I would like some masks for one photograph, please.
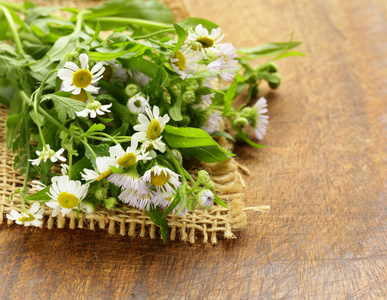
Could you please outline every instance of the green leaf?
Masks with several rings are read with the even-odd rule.
[[[231,109],[233,100],[236,92],[236,88],[238,84],[237,80],[235,80],[228,89],[224,98],[224,108],[223,113],[225,114]]]
[[[179,51],[179,50],[182,46],[183,45],[188,34],[186,30],[177,24],[175,23],[174,25],[176,32],[178,36],[178,40],[172,52],[173,53],[175,53]]]
[[[258,57],[271,56],[296,47],[302,43],[297,41],[298,42],[273,43],[265,44],[264,44],[260,46],[253,48],[250,49],[246,48],[239,49],[237,52],[242,54],[246,54],[251,56]]]
[[[57,110],[58,116],[58,117],[61,122],[66,122],[67,118],[74,119],[76,118],[76,112],[79,112],[85,109],[85,103],[81,101],[72,99],[67,97],[63,97],[62,95],[66,95],[70,93],[57,92],[59,93],[52,94],[48,94],[43,96],[41,102],[45,101],[46,100],[52,100],[54,104],[56,112]]]
[[[26,199],[28,201],[47,201],[51,199],[51,197],[46,193],[48,193],[51,186],[47,186],[47,187],[39,191],[38,192],[28,196]]]
[[[99,131],[103,131],[106,127],[105,125],[98,123],[100,124],[94,124],[84,133],[87,134],[93,132]]]
[[[247,143],[252,146],[256,148],[262,148],[266,147],[265,145],[261,145],[256,143],[252,141],[248,138],[248,134],[245,132],[235,128],[234,126],[233,128],[237,133],[239,138],[240,138]]]
[[[72,165],[69,176],[73,180],[82,178],[81,177],[81,171],[82,173],[85,168],[89,168],[91,167],[90,160],[86,157],[81,158],[79,161]]]
[[[177,23],[179,25],[184,28],[193,28],[200,24],[202,24],[204,28],[205,28],[210,31],[213,29],[220,27],[216,24],[208,20],[201,18],[189,17],[191,18],[187,18]]]
[[[192,157],[204,162],[210,163],[223,161],[229,159],[232,154],[228,155],[226,154],[217,147],[215,146],[198,146],[200,147],[188,148],[178,148],[178,149],[184,157]]]
[[[8,106],[11,104],[11,101],[16,91],[14,87],[12,85],[8,80],[7,78],[0,78],[0,103],[4,104]]]
[[[63,59],[69,53],[74,51],[76,47],[78,38],[76,35],[69,35],[67,36],[63,36],[58,39],[53,46],[47,53],[47,55],[50,59],[52,61],[58,61]]]
[[[155,207],[151,204],[149,210],[145,210],[147,214],[154,223],[154,224],[160,228],[160,232],[163,240],[165,244],[167,242],[168,230],[168,225],[163,213],[162,209],[158,206]]]
[[[306,55],[304,53],[296,51],[291,51],[287,52],[283,54],[279,55],[272,59],[272,60],[276,60],[288,57],[295,56],[299,56],[306,57]]]
[[[117,53],[111,52],[107,53],[95,52],[89,52],[89,56],[90,58],[95,60],[96,61],[107,61],[112,60],[118,58],[127,53],[127,51],[126,51],[115,52]]]
[[[14,141],[16,135],[21,125],[22,121],[23,113],[18,114],[12,115],[8,117],[6,122],[7,128],[7,148],[9,149],[11,148]]]
[[[220,197],[215,194],[214,195],[214,202],[226,208],[228,208],[228,206],[223,201]]]
[[[211,136],[222,136],[234,142],[235,142],[235,140],[229,133],[222,131],[217,131],[212,133],[211,132]]]
[[[168,111],[171,118],[175,121],[181,121],[183,118],[181,113],[181,109],[182,97],[179,95],[176,100],[176,101],[172,107]]]
[[[179,193],[176,193],[175,197],[174,198],[164,213],[162,217],[165,218],[166,218],[179,203],[180,202],[180,198]]]

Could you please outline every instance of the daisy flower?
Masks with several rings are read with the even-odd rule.
[[[111,174],[108,178],[108,181],[122,188],[122,189],[126,189],[130,190],[134,192],[138,195],[142,195],[147,194],[148,190],[144,181],[140,179],[140,177],[136,170],[129,170],[123,173],[115,173]]]
[[[32,225],[38,227],[39,227],[44,223],[39,219],[43,219],[44,207],[40,208],[40,203],[36,202],[35,202],[27,212],[21,214],[15,210],[11,210],[11,214],[7,214],[6,216],[9,220],[13,220],[19,225],[29,226]]]
[[[145,182],[150,183],[156,190],[159,194],[163,193],[167,196],[171,196],[174,192],[181,184],[179,180],[179,175],[175,173],[171,170],[169,168],[163,167],[156,165],[151,169],[145,172],[142,178]]]
[[[212,70],[227,71],[229,72],[222,72],[218,75],[224,80],[229,81],[233,80],[238,69],[238,61],[236,60],[237,56],[236,50],[234,46],[230,43],[224,43],[222,44],[216,45],[214,49],[217,55],[217,59],[209,64],[207,65],[207,69]]]
[[[79,55],[79,60],[81,65],[81,69],[74,62],[66,62],[63,68],[58,71],[58,77],[63,80],[63,86],[62,90],[65,91],[72,92],[72,94],[76,95],[80,94],[82,89],[91,93],[97,93],[99,88],[94,86],[102,77],[105,70],[101,61],[94,65],[90,72],[88,63],[89,59],[88,55],[84,53]]]
[[[252,124],[256,138],[260,140],[263,139],[264,135],[266,134],[267,128],[269,121],[269,116],[263,114],[268,112],[267,105],[267,100],[263,97],[261,97],[255,104],[253,107],[253,110],[255,113],[256,118]]]
[[[149,96],[147,96],[146,100],[142,95],[141,97],[141,93],[137,93],[137,94],[129,99],[127,103],[127,106],[130,112],[134,114],[144,113],[147,107],[149,107]]]
[[[117,166],[117,159],[116,159],[109,157],[106,156],[102,157],[97,157],[95,163],[96,161],[96,166],[95,170],[86,169],[86,168],[82,171],[85,173],[81,173],[82,178],[90,183],[95,181],[99,181],[105,178],[111,174],[112,174],[112,171],[111,166]]]
[[[137,191],[132,189],[125,189],[118,197],[121,201],[131,206],[135,207],[139,209],[149,209],[150,204],[152,203],[152,199],[155,199],[156,195],[157,194],[153,191],[147,190],[143,193]]]
[[[70,180],[67,175],[64,176],[60,176],[56,180],[52,180],[52,186],[51,186],[48,194],[51,199],[50,201],[45,203],[48,207],[53,208],[52,216],[55,217],[61,212],[63,217],[64,216],[72,211],[70,210],[76,209],[82,200],[84,199],[88,192],[89,184],[82,185],[81,181],[75,180]]]
[[[211,191],[207,189],[203,189],[199,194],[198,197],[198,201],[199,205],[205,208],[208,208],[212,206],[214,199],[214,195]]]
[[[133,126],[134,130],[139,131],[132,136],[140,141],[152,141],[153,144],[160,148],[165,147],[164,143],[159,140],[160,135],[166,125],[170,119],[170,118],[166,113],[163,117],[159,116],[159,107],[155,106],[153,108],[153,114],[149,107],[146,111],[147,116],[143,114],[139,114],[138,119],[140,124]]]
[[[103,115],[107,112],[110,112],[109,108],[113,105],[111,104],[103,105],[98,101],[92,101],[94,102],[90,102],[86,105],[86,109],[76,113],[78,117],[87,117],[89,114],[91,118],[95,118],[98,115]]]
[[[42,151],[36,151],[36,153],[38,156],[38,158],[36,159],[29,159],[27,160],[33,162],[30,164],[38,166],[42,160],[45,162],[49,159],[52,161],[50,162],[56,162],[59,160],[63,162],[67,160],[62,156],[61,155],[64,151],[66,149],[62,148],[55,152],[54,150],[50,149],[50,145],[47,144],[45,148],[44,147]]]
[[[170,62],[173,69],[177,74],[179,74],[182,79],[190,78],[196,71],[198,67],[196,58],[191,56],[188,56],[186,52],[182,52],[178,51],[171,57]]]
[[[117,159],[117,163],[120,167],[127,168],[131,167],[132,166],[137,162],[141,160],[143,161],[147,160],[151,160],[152,158],[147,155],[149,154],[145,153],[141,154],[141,150],[137,150],[138,144],[138,140],[133,134],[131,141],[131,146],[127,148],[125,152],[121,145],[117,144],[116,146],[110,147],[109,152],[111,156],[112,157],[116,159]]]
[[[210,48],[223,39],[223,35],[221,35],[221,29],[220,27],[212,29],[210,35],[207,29],[202,26],[202,24],[198,24],[195,29],[191,29],[187,32],[189,33],[187,38],[188,42],[184,48],[187,49],[193,50],[197,57],[201,59],[207,58],[207,56],[204,49]]]
[[[215,112],[210,115],[210,116],[200,128],[204,130],[208,133],[211,134],[218,130],[218,128],[222,119],[222,117],[220,113],[219,112]]]

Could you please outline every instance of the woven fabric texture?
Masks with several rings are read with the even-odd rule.
[[[233,158],[220,163],[208,164],[202,164],[190,171],[194,178],[200,169],[204,169],[208,171],[217,186],[216,192],[227,204],[229,209],[215,205],[209,210],[198,209],[184,217],[170,215],[167,220],[170,228],[169,233],[169,240],[175,240],[179,238],[183,241],[194,243],[198,241],[216,243],[220,236],[230,239],[234,237],[233,231],[246,226],[246,214],[243,210],[245,206],[244,201],[244,184],[240,173],[239,165]],[[81,213],[77,219],[75,211],[64,217],[60,215],[54,218],[51,215],[52,210],[46,208],[43,226],[50,229],[67,227],[72,229],[79,228],[99,229],[107,230],[109,234],[116,234],[155,238],[159,238],[158,229],[149,218],[144,211],[133,208],[129,208],[125,210],[101,211],[91,214]],[[8,108],[0,105],[0,223],[6,221],[12,225],[12,221],[6,219],[5,215],[13,209],[21,212],[21,204],[19,194],[14,192],[23,185],[24,176],[20,176],[17,171],[13,169],[13,157],[12,152],[6,149],[6,121],[8,114]],[[50,1],[36,0],[34,2],[39,5],[61,6],[71,6],[79,8],[86,8],[104,2],[99,0],[90,1],[74,0],[69,1],[59,0]],[[178,20],[190,16],[183,1],[171,0],[164,0],[163,2],[169,6]],[[231,145],[222,137],[218,142],[225,148]],[[8,199],[13,194],[12,200]]]

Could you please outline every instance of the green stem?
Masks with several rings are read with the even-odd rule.
[[[168,29],[164,29],[153,33],[151,33],[147,35],[139,36],[131,37],[136,40],[139,39],[146,39],[153,36],[165,33],[174,32],[175,32],[175,29],[173,28],[166,28]]]
[[[22,5],[20,5],[13,3],[6,2],[0,1],[0,5],[22,13],[25,13],[26,11]]]
[[[186,182],[185,174],[184,173],[181,169],[182,167],[177,159],[173,154],[170,148],[166,145],[166,151],[169,155],[171,159],[175,166],[182,178],[184,183]]]
[[[87,10],[85,10],[81,11],[77,16],[76,21],[76,26],[74,32],[75,33],[79,33],[81,32],[84,19],[83,17],[85,14],[89,14],[91,12]]]
[[[0,6],[0,9],[2,9],[4,14],[9,24],[11,30],[13,34],[13,36],[19,52],[24,59],[26,57],[22,46],[21,41],[16,28],[15,24],[11,15],[8,10],[5,6]]]
[[[168,24],[157,22],[140,19],[132,18],[112,17],[97,17],[87,21],[100,22],[113,22],[111,23],[117,22],[131,24],[146,25],[161,28],[172,28],[173,26]]]
[[[25,173],[25,178],[24,178],[22,194],[20,198],[21,198],[21,202],[22,208],[24,212],[26,211],[25,204],[25,200],[27,193],[27,188],[29,177],[31,164],[28,160]],[[28,129],[28,109],[29,103],[27,102],[25,103],[24,112],[24,119],[25,129],[28,134],[29,127]],[[29,136],[30,135],[26,134],[26,142],[25,140],[26,146],[26,154],[29,159],[30,157],[30,153]]]
[[[108,134],[107,134],[103,132],[95,132],[95,135],[96,134],[104,136],[108,138],[108,140],[110,140],[114,142],[115,144],[119,144],[119,142],[113,137]],[[88,138],[90,138],[95,137],[92,134],[94,134],[94,131],[93,133],[90,133],[92,136],[88,136]]]
[[[94,100],[91,95],[90,92],[89,92],[85,90],[84,90],[86,94],[87,95],[89,100],[90,100],[90,103],[93,103],[94,101]]]
[[[38,109],[40,113],[44,115],[48,120],[62,130],[63,130],[70,135],[70,136],[79,141],[90,151],[94,158],[98,157],[97,156],[94,151],[87,142],[87,139],[86,141],[79,136],[75,134],[64,126],[54,118],[43,109],[40,106]]]

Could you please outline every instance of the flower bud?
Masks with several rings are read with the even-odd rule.
[[[80,209],[85,212],[90,214],[95,212],[95,203],[94,203],[91,201],[87,199],[86,199],[82,201],[81,201],[80,205]]]
[[[184,115],[182,121],[180,121],[180,125],[183,126],[181,127],[188,126],[190,122],[190,117],[188,115]]]
[[[249,123],[247,118],[243,117],[237,117],[234,122],[234,126],[240,129],[242,129],[246,127]]]
[[[200,181],[202,183],[208,183],[206,182],[210,181],[210,176],[207,171],[204,170],[200,170],[198,173],[198,181]]]
[[[107,189],[102,187],[98,187],[95,192],[94,195],[97,199],[102,201],[106,199],[107,195]]]
[[[272,78],[268,81],[270,88],[274,89],[278,88],[281,82],[281,78],[280,74],[276,73],[273,73],[272,76]]]
[[[131,83],[133,84],[128,84],[125,89],[125,93],[126,93],[128,97],[132,97],[139,93],[140,91],[140,89],[138,85]]]
[[[207,189],[211,190],[212,192],[215,191],[216,186],[214,182],[210,180],[210,181],[205,184],[204,187]]]
[[[207,189],[203,189],[198,195],[197,197],[197,201],[200,206],[204,208],[209,208],[212,206],[214,199],[214,195],[211,191]]]
[[[183,162],[183,158],[181,152],[179,150],[173,149],[172,152],[173,155],[177,158],[181,165],[182,165]]]
[[[116,208],[114,207],[118,204],[118,200],[114,197],[109,197],[111,198],[104,199],[104,204],[106,208],[106,209],[110,210]]]
[[[190,105],[194,103],[195,103],[196,98],[195,96],[195,92],[191,90],[187,90],[187,91],[183,93],[182,98],[184,102]]]

